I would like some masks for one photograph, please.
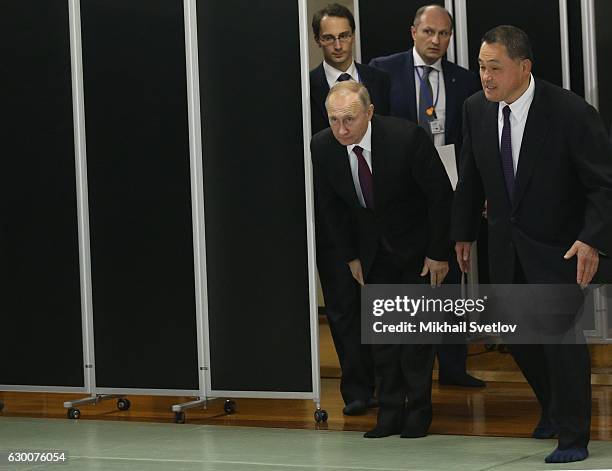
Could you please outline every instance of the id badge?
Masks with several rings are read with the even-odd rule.
[[[441,134],[445,133],[444,132],[444,126],[441,120],[439,119],[434,119],[429,122],[429,124],[432,135]]]

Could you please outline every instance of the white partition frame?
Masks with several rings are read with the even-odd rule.
[[[456,62],[455,45],[456,37],[453,31],[453,36],[448,48],[446,56],[448,61],[452,62]],[[454,4],[453,0],[445,0],[444,6],[453,17],[454,19]]]
[[[79,244],[80,285],[81,297],[84,372],[85,382],[85,392],[93,395],[95,390],[95,366],[91,269],[90,237],[89,228],[89,212],[86,143],[83,79],[82,48],[80,0],[69,0],[70,48],[73,106],[73,117],[75,152],[77,209]]]
[[[597,64],[597,53],[596,42],[594,0],[581,0],[582,39],[583,47],[584,80],[585,86],[585,100],[597,109],[599,104]]]
[[[362,61],[361,39],[360,22],[360,13],[359,0],[353,0],[353,14],[355,21],[356,26],[355,33],[355,45],[354,58],[356,62],[361,63]]]
[[[32,385],[0,385],[0,391],[66,393],[90,393],[95,387],[95,378],[92,370],[93,366],[93,346],[90,341],[93,337],[91,335],[91,275],[90,270],[87,191],[83,104],[82,71],[79,0],[68,0],[69,14],[69,29],[71,72],[73,116],[76,180],[77,223],[78,231],[81,309],[83,347],[84,381],[84,387]]]
[[[569,45],[569,24],[567,0],[559,0],[560,27],[561,45],[562,78],[564,89],[571,90],[570,54]]]
[[[105,400],[122,397],[129,394],[163,396],[197,396],[206,397],[202,371],[203,359],[201,313],[203,302],[202,286],[206,289],[205,272],[202,274],[200,238],[196,237],[200,230],[198,212],[198,192],[200,188],[195,183],[201,164],[201,143],[199,121],[199,90],[197,76],[197,34],[195,48],[195,65],[193,59],[191,32],[187,23],[189,7],[196,0],[184,0],[186,53],[188,93],[189,137],[192,196],[192,218],[194,237],[194,260],[196,309],[198,348],[199,390],[96,387],[92,290],[87,171],[85,113],[83,82],[81,18],[80,0],[69,0],[70,14],[70,27],[74,125],[77,178],[77,192],[80,268],[83,327],[83,342],[86,392],[90,396],[77,400],[64,402],[64,407],[71,410],[83,405],[93,405]],[[75,415],[68,415],[74,418],[80,417],[80,412]],[[194,73],[196,82],[195,91],[193,87]]]
[[[204,319],[207,318],[207,285],[203,191],[201,122],[199,80],[199,69],[197,35],[196,0],[183,0],[183,11],[185,34],[186,79],[187,89],[189,149],[190,163],[190,175],[194,264],[195,309],[198,367],[198,389],[165,389],[131,388],[97,388],[97,394],[108,394],[115,397],[127,394],[163,396],[191,396],[197,399],[188,403],[173,405],[172,409],[176,414],[190,408],[205,407],[209,396],[206,386],[204,373],[208,366]]]
[[[304,183],[305,195],[308,263],[308,275],[310,334],[312,385],[312,391],[308,392],[274,391],[257,391],[223,390],[213,389],[210,364],[211,352],[208,338],[210,334],[207,309],[203,308],[203,321],[205,336],[204,344],[207,362],[204,368],[206,389],[205,393],[211,397],[236,398],[295,399],[312,399],[316,406],[318,412],[321,407],[321,401],[319,343],[317,291],[316,284],[316,273],[314,215],[314,203],[313,182],[309,143],[311,136],[310,104],[309,65],[309,38],[307,0],[296,0],[299,13],[299,21],[301,84],[302,93],[301,100],[302,110],[304,167],[305,179]],[[205,271],[205,261],[203,256],[202,265]],[[203,229],[199,237],[204,239]],[[191,14],[195,17],[195,6]],[[202,228],[204,223],[202,219]]]

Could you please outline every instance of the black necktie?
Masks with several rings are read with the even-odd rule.
[[[352,78],[350,74],[347,73],[343,73],[338,77],[337,82],[341,82],[345,81],[352,80]]]
[[[373,209],[374,205],[372,173],[363,155],[363,149],[359,146],[354,146],[353,151],[357,157],[358,165],[358,177],[364,200],[367,208]]]
[[[429,136],[433,139],[431,129],[429,123],[433,117],[433,114],[426,112],[430,109],[433,109],[433,91],[429,80],[429,76],[433,68],[429,66],[422,66],[423,73],[420,85],[419,92],[418,121],[419,125],[424,128]]]
[[[502,132],[500,152],[501,152],[502,164],[503,172],[507,190],[511,202],[513,202],[515,180],[512,153],[511,127],[510,120],[510,115],[511,111],[510,107],[506,105],[503,109],[503,113],[504,123]]]

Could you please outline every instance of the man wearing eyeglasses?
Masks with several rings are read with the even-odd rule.
[[[455,156],[459,158],[462,141],[462,106],[466,98],[479,91],[480,87],[477,76],[471,72],[448,61],[444,57],[449,46],[453,30],[453,18],[446,9],[437,5],[428,5],[417,9],[411,31],[415,47],[409,51],[371,60],[370,65],[389,73],[391,80],[391,92],[390,99],[391,115],[401,117],[418,124],[423,127],[436,146],[454,145]],[[437,350],[439,365],[439,384],[469,387],[483,387],[486,383],[466,373],[467,346],[457,345],[440,345]],[[448,283],[459,283],[461,274],[457,265],[452,258],[450,272],[446,279]]]
[[[359,289],[347,265],[341,258],[332,241],[330,230],[320,217],[318,197],[315,191],[316,222],[317,266],[325,300],[325,309],[342,372],[340,387],[345,406],[342,412],[346,415],[360,415],[365,413],[369,407],[375,407],[374,390],[374,365],[370,346],[361,344],[359,309]],[[355,23],[353,16],[347,8],[338,4],[331,4],[314,14],[312,25],[315,40],[323,52],[324,61],[310,73],[312,135],[330,126],[325,102],[329,89],[339,82],[352,81],[363,83],[368,89],[377,114],[389,114],[389,77],[382,71],[356,63],[353,58]]]
[[[339,4],[331,4],[313,14],[312,25],[314,39],[323,52],[323,62],[310,72],[312,135],[329,126],[327,112],[325,108],[325,100],[330,89],[337,81],[353,80],[364,84],[369,91],[376,114],[389,115],[389,98],[390,82],[387,74],[371,67],[356,63],[353,57],[353,51],[355,27],[355,20],[350,10]]]

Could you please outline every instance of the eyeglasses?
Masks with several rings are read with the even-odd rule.
[[[347,31],[339,34],[337,37],[331,34],[327,34],[320,36],[319,41],[322,45],[329,45],[333,43],[337,40],[341,43],[347,43],[352,38],[353,34]]]

